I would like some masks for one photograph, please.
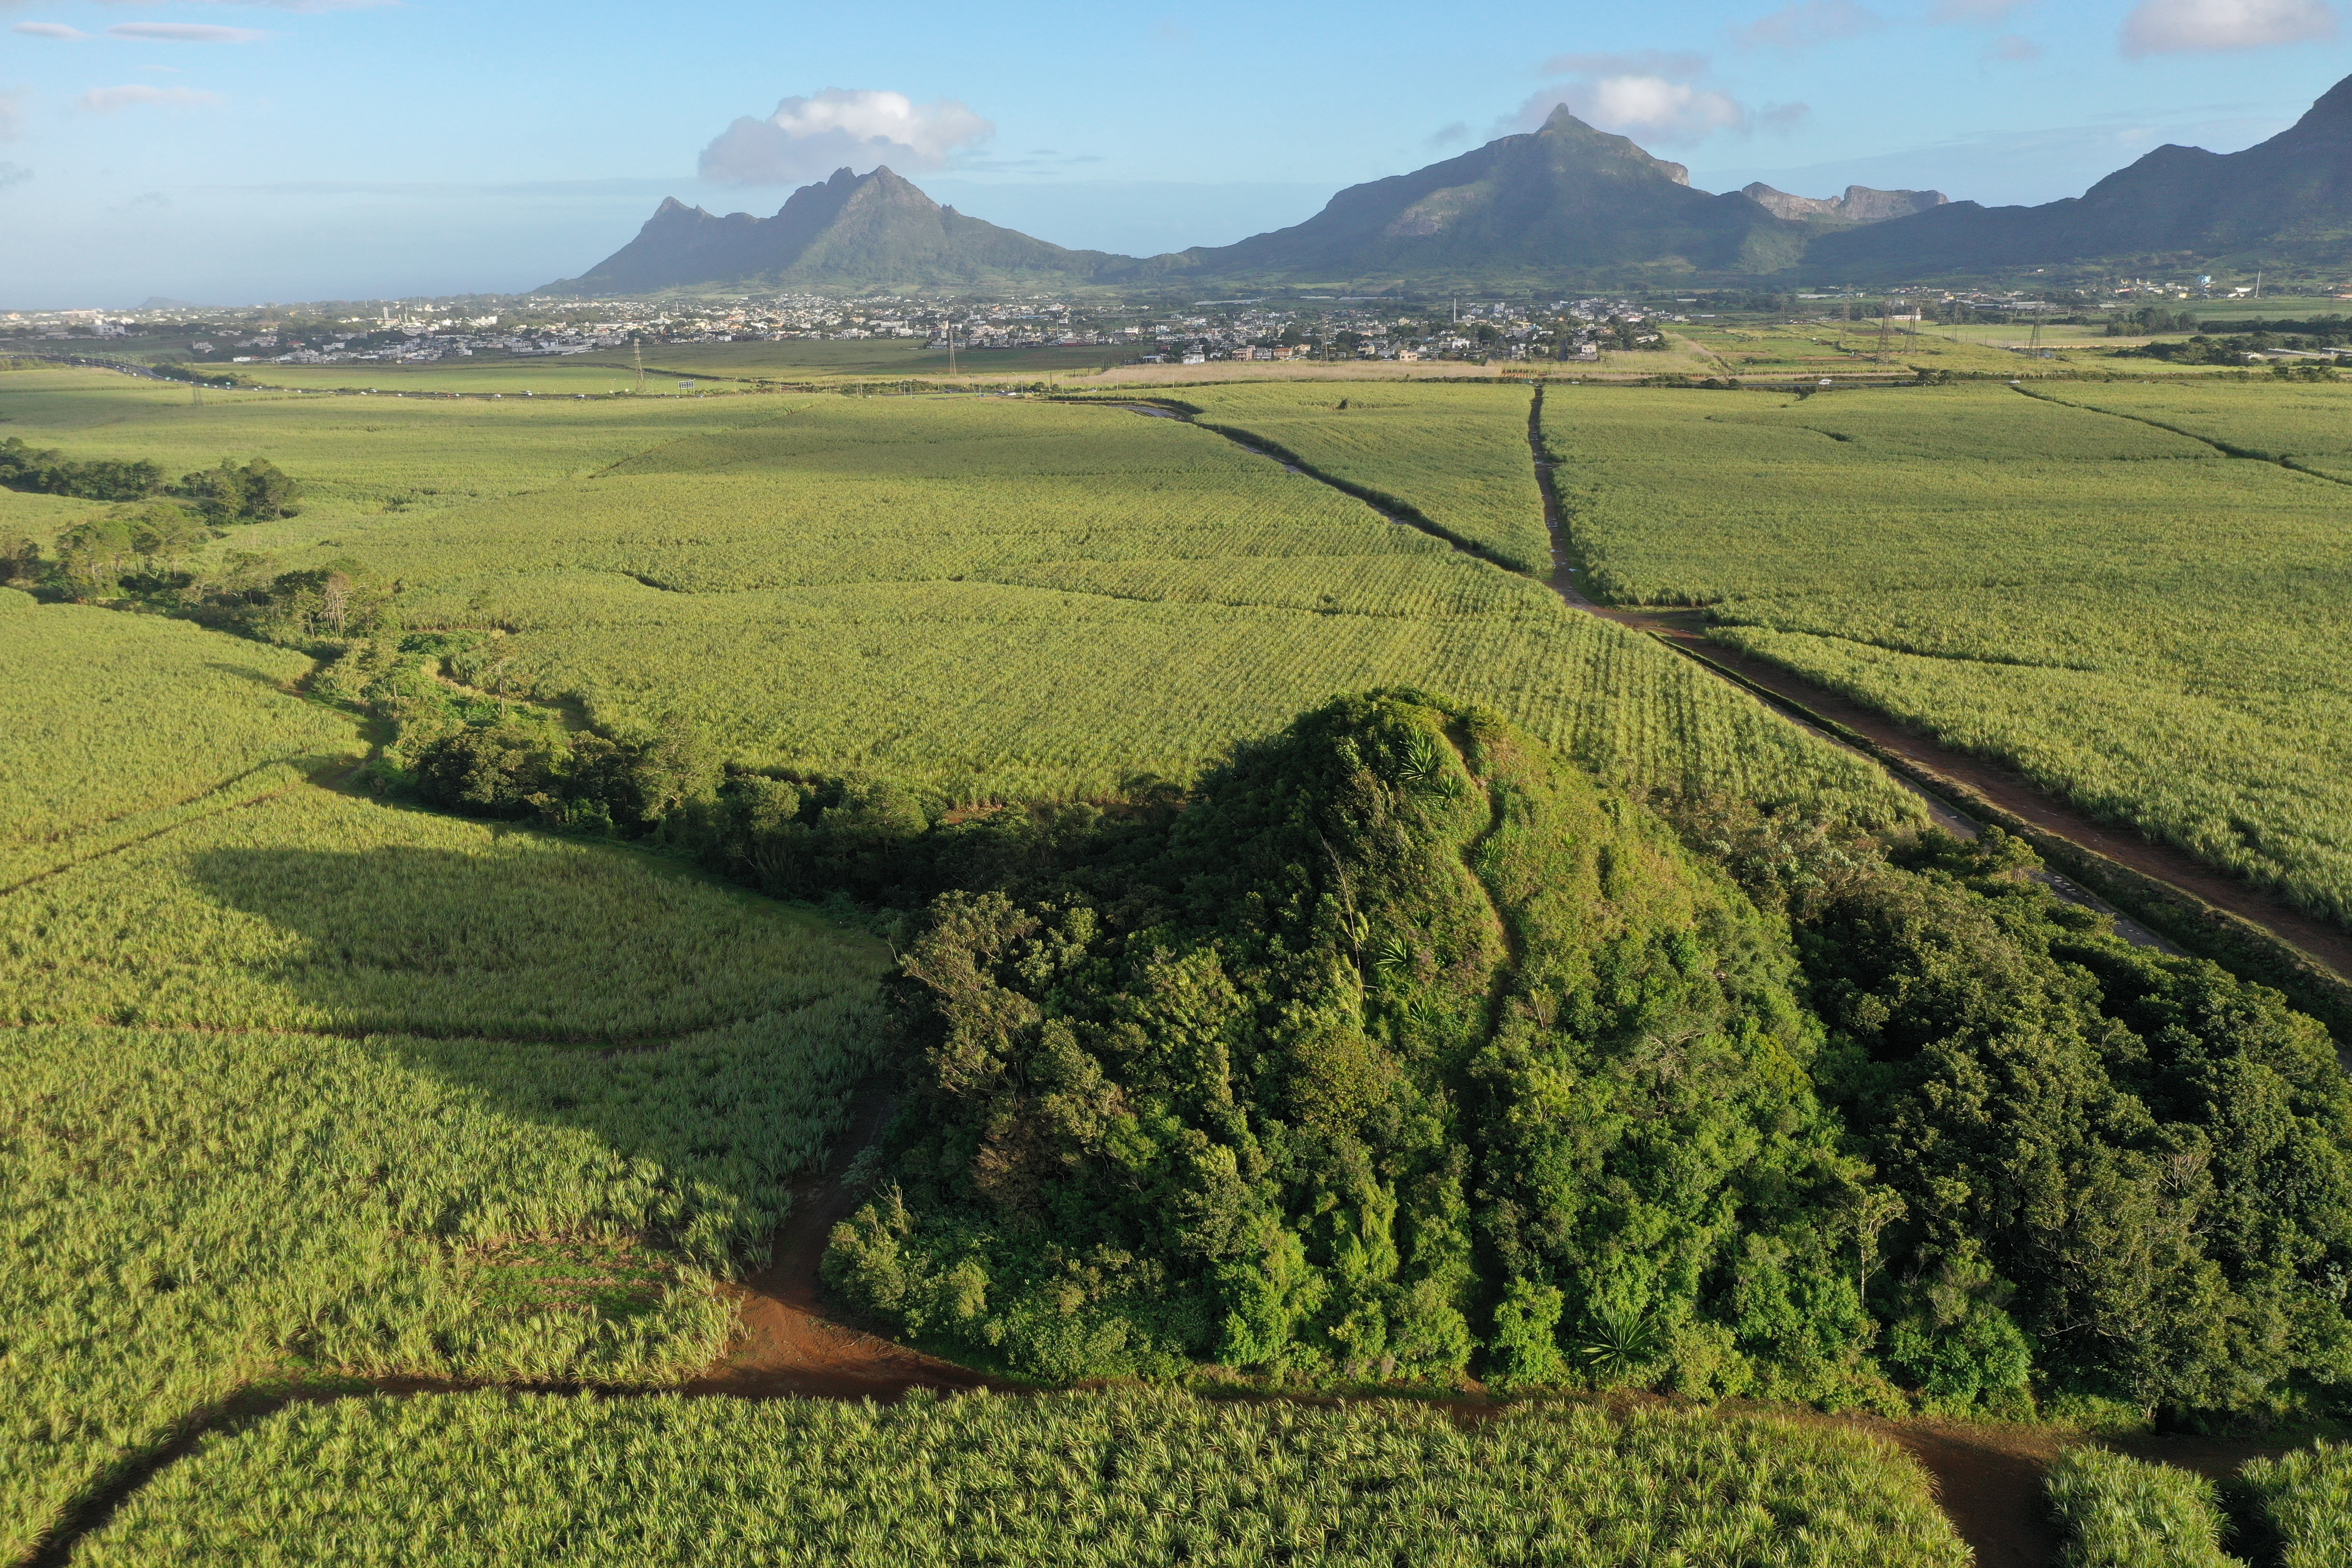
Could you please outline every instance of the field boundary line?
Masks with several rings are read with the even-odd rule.
[[[326,787],[324,780],[338,771],[338,764],[330,764],[299,775],[284,787],[232,800],[210,810],[196,812],[38,871],[0,889],[2,899],[35,884],[186,827],[235,811],[282,798],[306,786]],[[156,808],[158,814],[184,810],[232,787],[236,783],[273,767],[296,767],[297,759],[283,759],[257,766],[213,789],[170,806]],[[151,814],[135,812],[98,826],[103,826]],[[341,763],[340,772],[349,773],[363,758]]]
[[[766,1016],[790,1017],[819,1005],[823,997],[740,1016],[689,1026],[673,1033],[623,1036],[506,1036],[481,1030],[442,1030],[416,1027],[363,1029],[329,1025],[311,1026],[237,1026],[155,1022],[127,1022],[118,1019],[49,1020],[0,1019],[0,1030],[100,1028],[201,1036],[323,1038],[355,1043],[374,1039],[410,1039],[439,1043],[464,1042],[592,1051],[609,1057],[653,1055],[697,1035],[739,1026]]]
[[[1443,542],[1457,552],[1518,576],[1528,574],[1495,556],[1486,547],[1434,521],[1410,503],[1383,491],[1357,484],[1324,470],[1277,442],[1237,426],[1230,426],[1202,417],[1203,410],[1177,399],[1138,396],[1128,402],[1151,405],[1167,412],[1155,414],[1136,406],[1126,410],[1150,417],[1169,417],[1221,437],[1245,450],[1265,458],[1362,503],[1391,524],[1410,528]]]
[[[2352,982],[2329,963],[2263,924],[2214,904],[2185,888],[2137,869],[2010,811],[1962,779],[1954,778],[1761,684],[1662,631],[1651,632],[1657,640],[1769,703],[1812,724],[1921,789],[1943,799],[1951,808],[2018,837],[2086,888],[2123,906],[2120,911],[2095,897],[2087,900],[2113,914],[2126,910],[2154,930],[2184,942],[2200,957],[2218,948],[2260,981],[2289,992],[2300,1006],[2321,1017],[2337,1037],[2339,1056],[2352,1068]]]
[[[2352,487],[2352,481],[2298,463],[2291,454],[2269,454],[2240,447],[2208,435],[2147,416],[2074,402],[2013,384],[2011,389],[2039,401],[2140,424],[2199,442],[2230,458],[2264,463],[2336,485]]]
[[[2030,844],[2052,866],[2089,895],[2093,907],[2107,906],[2187,949],[2279,990],[2329,1027],[2348,1067],[2352,1065],[2352,968],[2320,956],[2266,922],[2222,906],[2179,883],[2129,865],[2067,834],[2042,826],[2003,805],[1970,783],[1927,765],[1788,694],[1741,674],[1640,608],[1602,607],[1568,582],[1570,534],[1551,479],[1552,457],[1541,437],[1541,387],[1537,389],[1529,437],[1558,564],[1551,586],[1570,605],[1649,635],[1784,714],[1875,762],[1897,780],[1961,818],[1996,826]],[[2330,927],[2258,886],[2243,884],[2250,898],[2281,905],[2279,918],[2307,923],[2334,948],[2344,942]],[[2241,884],[2244,880],[2167,843],[2151,841],[2151,852],[2180,856],[2221,885]],[[2056,816],[2080,818],[2080,809],[2030,784],[2025,791]],[[1909,736],[1909,727],[1859,699],[1844,698]],[[1769,660],[1762,660],[1791,684],[1811,689],[1812,682]],[[1913,741],[1925,751],[1952,750],[1923,735]]]

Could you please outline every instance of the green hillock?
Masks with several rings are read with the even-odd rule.
[[[2352,1394],[2352,1092],[2322,1026],[2212,964],[2137,948],[2033,879],[2031,851],[1995,831],[1967,846],[1936,834],[1881,842],[1792,815],[1674,801],[1675,828],[1486,712],[1398,690],[1339,700],[1236,752],[1191,795],[1002,821],[960,849],[953,879],[902,942],[899,988],[910,1038],[902,1115],[865,1170],[871,1198],[833,1237],[826,1275],[858,1308],[950,1352],[1043,1380],[1195,1373],[1323,1384],[1397,1381],[1613,1387],[2027,1415],[2050,1399],[2178,1411],[2329,1411]]]
[[[1698,1394],[1769,1387],[1819,1394],[1867,1380],[1857,1284],[1816,1217],[1864,1186],[1807,1079],[1820,1033],[1798,1002],[1787,934],[1638,806],[1605,793],[1496,718],[1406,692],[1339,700],[1235,756],[1172,818],[1104,835],[1095,852],[1023,889],[946,895],[904,958],[905,990],[922,1038],[913,1097],[890,1149],[891,1183],[835,1237],[828,1276],[869,1311],[1043,1379],[1175,1371],[1192,1363],[1320,1379],[1487,1377],[1525,1383],[1661,1381]]]

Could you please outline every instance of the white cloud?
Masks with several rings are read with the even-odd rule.
[[[4,190],[30,180],[34,174],[29,168],[8,162],[0,162],[0,190]]]
[[[1523,121],[1539,124],[1551,107],[1563,101],[1577,117],[1600,129],[1624,135],[1646,146],[1685,146],[1696,143],[1720,129],[1744,132],[1749,129],[1748,112],[1727,93],[1654,75],[1606,76],[1531,99],[1523,110]]]
[[[2335,8],[2322,0],[2143,0],[2124,23],[2121,37],[2122,52],[2130,58],[2162,52],[2197,52],[2260,47],[2334,37],[2338,26]]]
[[[1563,103],[1579,118],[1601,129],[1622,134],[1646,145],[1687,146],[1721,130],[1745,135],[1759,125],[1780,134],[1790,130],[1810,111],[1803,104],[1775,105],[1756,117],[1728,93],[1700,83],[1711,66],[1707,55],[1695,52],[1641,51],[1633,53],[1572,53],[1551,57],[1540,68],[1548,75],[1578,75],[1587,79],[1536,94],[1521,105],[1517,116],[1497,123],[1497,132],[1538,128],[1553,109]]]
[[[2031,0],[1938,0],[1927,18],[1934,24],[1997,24],[2006,21],[2011,14]]]
[[[1987,55],[1990,58],[2008,63],[2025,63],[2040,58],[2043,52],[2040,47],[2020,35],[2006,33],[1995,37],[1988,47]]]
[[[1794,50],[1879,30],[1886,25],[1881,17],[1851,0],[1791,0],[1779,10],[1753,23],[1730,30],[1735,46],[1744,50],[1769,47],[1782,50]]]
[[[130,84],[85,91],[77,100],[78,108],[93,112],[111,112],[138,104],[174,108],[194,108],[215,107],[225,101],[221,95],[205,90],[175,87],[160,87],[148,84]]]
[[[812,97],[787,97],[768,119],[739,118],[701,152],[698,171],[704,179],[740,184],[797,184],[821,179],[843,165],[861,174],[886,163],[906,172],[944,168],[953,153],[986,142],[995,128],[960,101],[943,99],[919,105],[899,92],[829,89]]]
[[[24,134],[26,105],[30,95],[21,90],[0,90],[0,142],[17,140]]]
[[[44,22],[26,22],[16,24],[10,30],[16,33],[66,42],[87,41],[91,36],[68,25]]]
[[[1768,105],[1757,112],[1753,119],[1757,128],[1774,135],[1791,135],[1811,116],[1810,105],[1801,101]]]
[[[197,24],[155,23],[131,23],[112,26],[108,28],[110,36],[139,41],[188,43],[222,43],[241,44],[260,42],[277,35],[264,30]]]

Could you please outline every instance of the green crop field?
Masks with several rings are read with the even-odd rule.
[[[2072,403],[2166,411],[2167,423],[2288,432],[2325,459],[2327,411],[2352,403],[2326,386],[2215,382],[2199,389],[1954,387],[1774,402],[1755,395],[1554,388],[1545,423],[1587,582],[1619,602],[1707,605],[1724,639],[1885,710],[1956,745],[2006,760],[2053,794],[2283,890],[2316,913],[2352,922],[2352,789],[2341,763],[2352,729],[2352,657],[2339,633],[2352,542],[2352,489],[2269,463],[2229,458],[2205,442]]]
[[[199,405],[187,387],[96,370],[58,369],[0,376],[0,426],[31,445],[58,447],[76,458],[153,459],[173,478],[234,455],[240,461],[258,454],[299,476],[306,490],[300,520],[241,528],[229,548],[276,549],[320,538],[320,530],[349,526],[356,536],[379,518],[530,490],[593,472],[667,441],[774,417],[774,403],[760,397],[488,400],[206,391]],[[64,525],[91,504],[4,492],[0,526],[22,526],[41,507]]]
[[[75,605],[39,606],[28,595],[0,588],[0,879],[1,890],[108,847],[138,839],[184,816],[207,813],[288,788],[315,770],[356,761],[362,750],[349,717],[305,701],[289,689],[311,669],[312,659],[287,649],[230,640],[187,625]]]
[[[2189,384],[2150,385],[2100,384],[2041,388],[2042,395],[2074,405],[2158,425],[2242,453],[2289,462],[2352,484],[2352,395],[2338,385],[2325,384],[2249,384],[2231,379],[2214,379],[2209,371],[2207,380]]]
[[[0,1559],[13,1559],[105,1476],[253,1383],[354,1373],[635,1381],[670,1379],[709,1360],[729,1325],[709,1278],[754,1255],[782,1213],[785,1184],[835,1138],[879,1039],[873,985],[887,959],[880,945],[630,851],[445,817],[339,795],[304,780],[309,764],[359,755],[355,721],[287,693],[308,658],[161,619],[30,601],[0,593],[0,654],[16,706],[0,725],[0,779],[16,883],[0,900],[0,1226],[11,1262],[0,1274]]]
[[[1186,390],[1183,395],[1213,427],[1232,427],[1286,450],[1322,472],[1411,507],[1433,524],[1518,571],[1542,578],[1550,571],[1550,549],[1528,441],[1528,394],[1522,386],[1501,383],[1480,385],[1296,385],[1217,386]]]
[[[1535,1407],[1470,1425],[1412,1405],[1339,1407],[1217,1404],[1171,1393],[1120,1392],[1025,1398],[911,1399],[897,1406],[467,1395],[360,1401],[286,1411],[237,1437],[215,1440],[142,1492],[75,1556],[96,1568],[218,1560],[261,1564],[555,1561],[618,1564],[824,1563],[858,1568],[923,1564],[1329,1564],[1332,1568],[1772,1563],[1795,1568],[1962,1568],[1969,1554],[1935,1509],[1924,1472],[1892,1446],[1853,1429],[1657,1412],[1618,1417],[1595,1409]]]
[[[478,655],[541,698],[578,698],[596,722],[628,730],[680,712],[751,765],[870,772],[969,797],[1103,792],[1136,773],[1186,778],[1226,745],[1338,690],[1407,683],[1481,700],[1628,782],[1843,800],[1868,819],[1909,810],[1878,778],[1639,638],[1570,613],[1536,582],[1471,559],[1210,433],[1121,411],[1007,399],[819,397],[769,404],[765,423],[659,447],[593,477],[494,503],[413,516],[341,537],[348,553],[404,581],[409,623],[506,632]],[[1496,432],[1518,431],[1511,479],[1541,536],[1518,394],[1482,391]]]

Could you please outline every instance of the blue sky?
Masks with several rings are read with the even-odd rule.
[[[571,0],[0,0],[0,306],[128,305],[154,293],[217,303],[517,289],[579,272],[625,240],[662,195],[763,214],[834,162],[887,162],[945,202],[1064,244],[1139,252],[1223,242],[1306,217],[1339,186],[1415,167],[1530,124],[1557,101],[1691,167],[1695,184],[1726,190],[1759,177],[1804,195],[1832,194],[1848,183],[1933,187],[1993,204],[2055,199],[2168,140],[2232,151],[2279,131],[2352,67],[2352,37],[2332,0],[1806,0],[1680,4],[1248,4],[821,5],[681,0],[661,6]]]

